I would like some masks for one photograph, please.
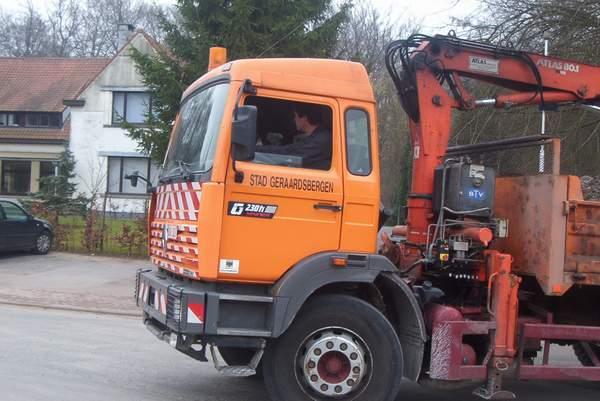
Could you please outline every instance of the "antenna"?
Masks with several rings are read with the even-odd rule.
[[[545,149],[543,144],[541,144],[539,152],[539,166],[538,173],[544,173],[545,169]],[[548,56],[549,50],[549,44],[550,34],[546,31],[543,36],[544,40],[544,56]],[[546,114],[544,109],[542,109],[541,114],[541,135],[545,135],[546,127]]]

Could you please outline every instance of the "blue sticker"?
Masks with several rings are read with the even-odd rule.
[[[472,199],[478,200],[482,200],[486,197],[485,196],[484,192],[476,189],[472,189],[468,191],[468,197]]]

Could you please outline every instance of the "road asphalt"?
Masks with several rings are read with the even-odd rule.
[[[55,253],[43,256],[15,253],[0,255],[0,379],[0,400],[5,401],[93,401],[97,400],[126,401],[130,400],[264,401],[269,400],[261,381],[245,378],[229,378],[218,373],[210,363],[200,363],[174,350],[151,335],[143,326],[133,300],[133,288],[136,268],[149,266],[147,261]],[[600,396],[600,383],[520,382],[508,381],[505,388],[517,392],[521,401],[597,401]],[[436,390],[405,382],[399,401],[430,401],[477,400],[469,392],[473,389],[453,390]],[[555,356],[563,365],[576,363],[569,347],[554,347]]]
[[[146,260],[91,256],[56,252],[52,252],[47,255],[32,255],[25,253],[0,253],[0,303],[17,305],[36,306],[57,309],[76,310],[136,316],[141,314],[134,301],[135,271],[141,267],[149,267],[150,263]]]

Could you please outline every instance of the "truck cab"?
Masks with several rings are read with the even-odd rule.
[[[166,159],[164,175],[152,199],[150,252],[154,263],[161,268],[195,280],[273,284],[302,259],[321,252],[346,251],[371,254],[375,251],[380,201],[379,172],[374,98],[365,69],[361,64],[332,60],[269,59],[265,60],[240,60],[217,67],[195,82],[183,95],[181,111],[175,125]],[[255,128],[243,134],[260,144],[281,145],[292,143],[300,135],[295,132],[293,106],[299,103],[313,105],[321,112],[321,127],[331,135],[332,155],[321,168],[305,167],[299,155],[274,154],[257,151],[242,160],[233,160],[232,125],[238,107],[251,106],[255,109]]]
[[[410,325],[399,336],[406,341],[409,363],[404,374],[415,381],[419,373],[425,338],[424,323],[410,288],[396,276],[384,276],[397,269],[387,258],[376,254],[377,233],[380,225],[380,199],[377,126],[374,95],[365,68],[357,63],[335,60],[307,59],[238,60],[218,65],[190,86],[182,96],[181,109],[171,136],[160,184],[152,192],[149,223],[149,250],[154,269],[140,269],[136,282],[136,299],[148,330],[180,351],[204,362],[209,348],[219,370],[240,376],[255,374],[264,352],[264,372],[273,400],[290,397],[290,385],[302,400],[306,394],[320,398],[351,399],[364,392],[366,399],[381,399],[380,392],[396,395],[404,367],[400,341],[382,311],[349,294],[357,294],[374,300],[387,290],[399,304],[387,312],[407,314]],[[312,110],[319,133],[331,147],[317,163],[308,163],[301,151],[287,154],[290,145],[317,131],[297,133],[300,108]],[[337,345],[314,360],[285,355],[296,347],[285,346],[285,340],[302,336],[298,348],[307,349]],[[297,316],[316,308],[321,316],[312,324]],[[299,369],[302,384],[279,375]],[[229,366],[220,366],[214,352],[216,347]],[[284,358],[290,369],[279,370],[279,358]],[[374,383],[373,378],[395,382],[391,386]],[[338,318],[348,322],[330,325]],[[374,362],[374,353],[381,354]]]

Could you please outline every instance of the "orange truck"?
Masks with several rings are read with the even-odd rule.
[[[583,201],[578,177],[560,176],[560,141],[550,135],[517,137],[485,143],[448,147],[453,110],[536,105],[546,110],[568,104],[600,109],[600,67],[444,36],[415,35],[388,45],[385,61],[409,119],[413,164],[406,225],[383,228],[388,213],[380,206],[380,175],[375,97],[364,66],[353,62],[317,59],[267,59],[226,61],[225,49],[211,48],[209,71],[184,92],[158,187],[151,188],[149,251],[154,268],[137,271],[136,296],[147,329],[176,349],[200,361],[207,361],[207,349],[220,372],[237,376],[262,375],[272,400],[347,400],[392,401],[398,396],[402,377],[431,385],[480,385],[473,393],[485,399],[510,399],[516,396],[502,387],[503,378],[600,381],[600,202]],[[518,177],[497,177],[494,168],[473,162],[485,153],[506,151],[527,146],[547,147],[552,173]],[[572,345],[581,366],[555,366],[550,360],[551,344]],[[475,99],[463,79],[480,80],[507,90],[490,99]]]

